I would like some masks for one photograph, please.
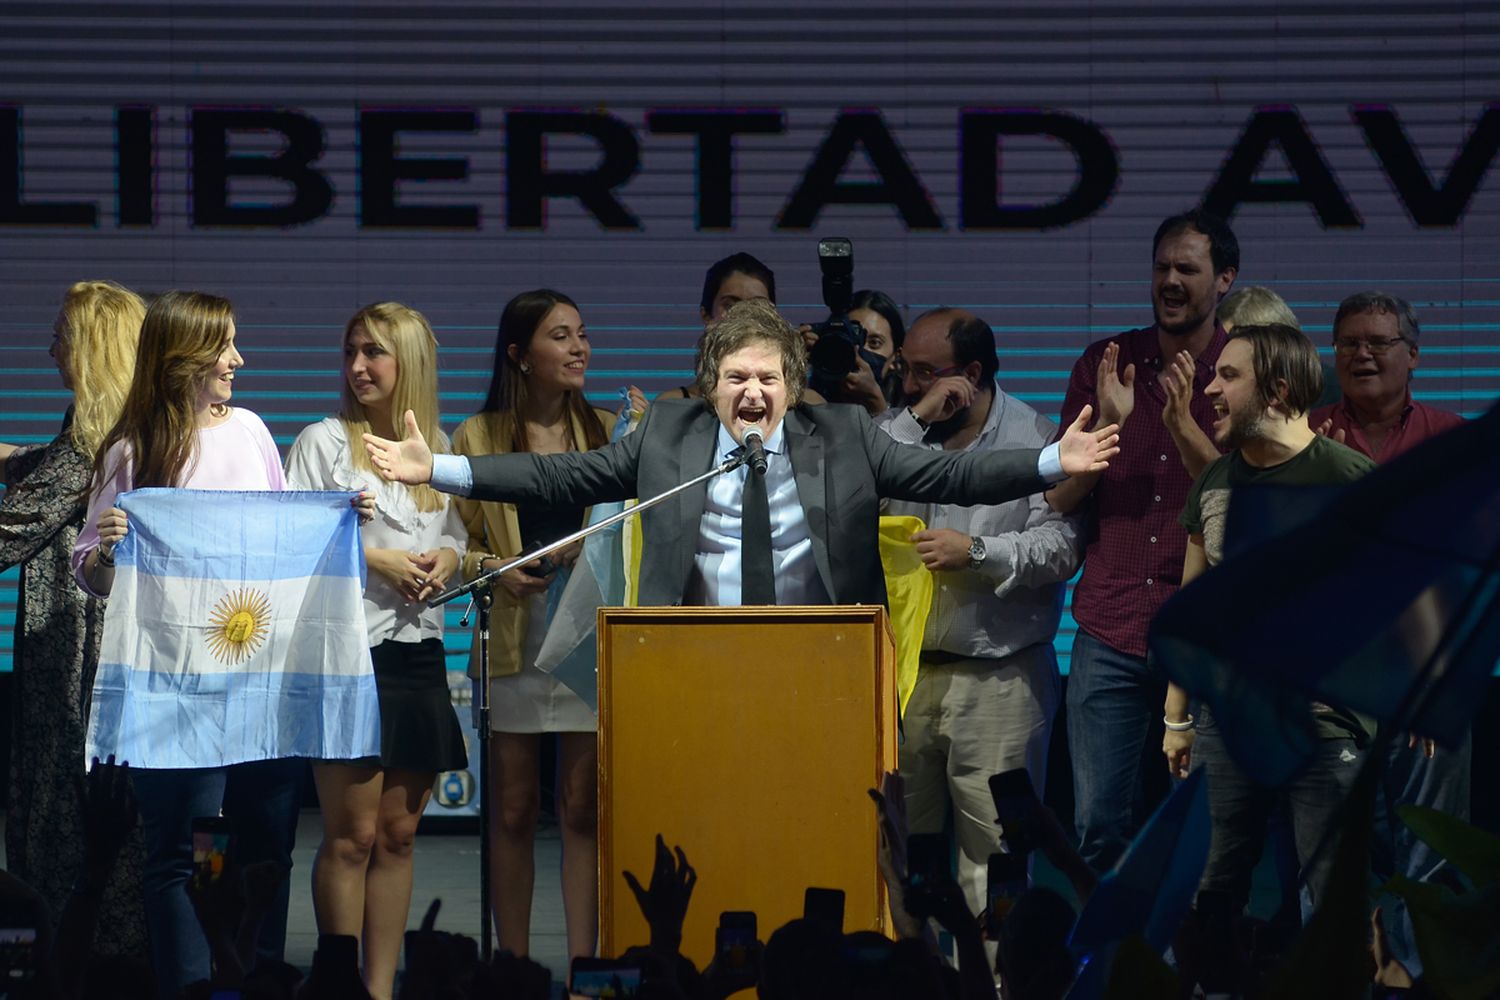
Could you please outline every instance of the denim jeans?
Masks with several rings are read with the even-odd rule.
[[[1248,903],[1253,873],[1265,843],[1271,814],[1278,802],[1284,803],[1291,825],[1298,863],[1313,909],[1321,904],[1337,848],[1337,836],[1327,836],[1337,828],[1340,811],[1368,752],[1357,747],[1353,739],[1324,739],[1306,768],[1280,789],[1256,784],[1230,757],[1210,710],[1200,706],[1193,749],[1194,767],[1205,767],[1211,826],[1210,851],[1200,885],[1200,894],[1214,893],[1226,899],[1229,912],[1237,916]]]
[[[1068,742],[1072,762],[1075,803],[1075,822],[1081,856],[1096,872],[1111,869],[1144,822],[1148,811],[1142,787],[1141,761],[1146,739],[1163,715],[1166,676],[1144,658],[1122,653],[1080,628],[1074,640],[1066,697]]]
[[[1376,800],[1372,849],[1372,867],[1377,878],[1382,882],[1394,874],[1401,874],[1415,881],[1440,880],[1449,869],[1447,862],[1415,834],[1396,815],[1397,806],[1408,804],[1426,806],[1468,821],[1470,810],[1472,738],[1469,734],[1455,751],[1439,748],[1431,760],[1426,759],[1420,747],[1408,748],[1404,733],[1393,740],[1387,769]],[[1423,969],[1405,902],[1391,895],[1382,901],[1384,924],[1392,953],[1406,966],[1415,978]]]
[[[131,769],[142,820],[146,854],[144,893],[152,962],[161,998],[176,998],[186,985],[211,976],[209,948],[185,890],[193,870],[191,828],[193,818],[223,815],[234,823],[234,858],[240,865],[274,859],[290,871],[300,800],[300,786],[305,763],[302,759],[285,759],[206,769]],[[290,882],[289,875],[263,924],[257,943],[257,957],[279,961],[283,958]]]

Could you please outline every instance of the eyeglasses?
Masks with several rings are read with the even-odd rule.
[[[950,376],[958,373],[963,369],[964,365],[955,365],[940,369],[934,369],[929,366],[918,364],[908,365],[907,372],[919,386],[927,386],[937,379]]]
[[[1357,354],[1362,346],[1372,355],[1377,356],[1386,354],[1398,343],[1403,342],[1406,338],[1400,336],[1391,338],[1370,338],[1366,339],[1343,337],[1334,339],[1334,348],[1337,355],[1350,356]]]

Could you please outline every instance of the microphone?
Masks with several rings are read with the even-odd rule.
[[[746,462],[756,474],[764,476],[767,466],[767,460],[763,447],[763,435],[759,427],[750,427],[744,432],[742,443],[745,450]]]

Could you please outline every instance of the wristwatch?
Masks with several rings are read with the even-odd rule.
[[[971,569],[978,570],[984,561],[987,553],[983,538],[979,536],[971,536],[971,543],[969,549],[969,565]]]

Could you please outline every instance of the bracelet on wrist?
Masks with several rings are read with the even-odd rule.
[[[115,565],[115,559],[113,546],[107,548],[102,544],[96,548],[96,560],[98,565],[108,568],[113,568]]]
[[[919,416],[913,406],[907,406],[907,412],[911,417],[924,432],[930,429],[930,424]]]
[[[1164,716],[1163,722],[1166,729],[1172,732],[1185,732],[1192,731],[1196,728],[1196,724],[1192,716],[1189,714],[1183,722],[1173,722]]]

